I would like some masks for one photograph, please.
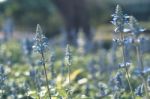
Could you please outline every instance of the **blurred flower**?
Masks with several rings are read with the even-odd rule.
[[[99,92],[100,96],[106,96],[108,94],[108,90],[106,89],[108,89],[106,84],[102,83],[100,83],[98,84]]]
[[[0,65],[0,89],[3,90],[4,90],[5,85],[6,87],[5,81],[7,78],[6,73],[5,75],[5,71],[3,65]]]
[[[35,77],[37,73],[37,71],[33,69],[31,70],[30,71],[30,76],[31,78],[35,78]]]
[[[142,97],[144,93],[144,85],[142,84],[138,86],[135,90],[135,95]]]
[[[56,78],[55,77],[54,64],[54,63],[56,59],[56,57],[54,53],[53,52],[50,56],[50,64],[49,68],[51,75],[52,79]]]
[[[50,63],[53,64],[55,62],[56,58],[55,54],[53,52],[50,56]]]
[[[65,61],[66,65],[71,65],[72,60],[72,56],[71,52],[70,45],[67,44],[66,50],[65,53]]]
[[[0,74],[4,74],[4,68],[2,64],[0,64]]]
[[[124,42],[127,46],[127,44],[131,44],[135,42],[134,39],[135,38],[129,37],[128,37],[124,39]]]
[[[115,14],[112,15],[113,19],[111,22],[116,26],[115,33],[118,33],[123,32],[124,24],[124,17],[122,9],[118,4],[116,8]]]
[[[43,65],[45,61],[43,60],[37,60],[36,63],[36,65],[41,66]]]
[[[116,90],[124,88],[123,78],[123,74],[121,72],[117,72],[117,73],[114,79],[115,85],[115,89],[118,89]]]
[[[26,55],[31,55],[32,51],[32,45],[33,45],[31,41],[29,39],[25,39],[22,41],[23,53]]]
[[[137,37],[141,32],[145,31],[145,29],[141,27],[136,19],[132,16],[130,16],[130,19],[129,24],[132,34],[136,35]]]
[[[48,39],[43,35],[42,30],[39,24],[37,25],[36,34],[34,40],[34,45],[32,47],[35,52],[41,53],[45,51],[48,47]]]
[[[122,40],[118,38],[117,39],[113,39],[113,42],[117,44],[119,46],[123,45],[124,44],[123,40]]]
[[[131,64],[130,62],[127,62],[119,64],[119,67],[122,68],[129,68]]]
[[[150,68],[143,68],[145,69],[141,72],[144,74],[150,74]]]
[[[115,92],[113,93],[120,91],[122,91],[120,92],[124,91],[124,87],[123,78],[123,74],[120,72],[116,72],[118,73],[114,76],[116,77],[110,77],[109,84],[109,85],[112,90],[113,91]]]

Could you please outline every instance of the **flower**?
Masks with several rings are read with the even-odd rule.
[[[123,76],[122,78],[123,74],[120,72],[118,72],[115,77],[115,81],[116,85],[118,88],[122,88],[123,86],[123,79],[122,81]]]
[[[135,18],[132,16],[130,16],[129,23],[130,29],[132,33],[133,34],[137,36],[142,32],[146,30],[145,29],[141,27],[136,19],[137,18]]]
[[[22,42],[23,51],[25,55],[31,55],[32,53],[32,43],[29,39],[25,38]]]
[[[46,50],[48,47],[48,39],[44,36],[41,28],[39,24],[37,24],[36,34],[34,40],[34,45],[32,47],[35,52],[42,53],[45,51],[46,51]]]
[[[135,90],[135,95],[142,97],[144,92],[144,85],[142,84],[138,86]]]
[[[115,33],[119,33],[123,31],[124,25],[124,17],[122,9],[118,4],[116,8],[115,14],[112,15],[113,19],[111,22],[116,26],[115,31]]]
[[[131,64],[130,62],[126,62],[124,63],[120,63],[119,66],[121,68],[129,68]]]
[[[118,73],[114,76],[116,77],[111,78],[109,84],[110,82],[110,85],[114,91],[117,91],[122,90],[123,92],[124,88],[123,75],[121,72],[116,72]]]
[[[66,65],[71,65],[72,57],[70,46],[71,45],[67,45],[65,55],[65,61]]]

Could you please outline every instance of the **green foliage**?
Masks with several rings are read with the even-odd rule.
[[[11,1],[13,0],[9,0],[2,4],[1,5],[0,10],[3,15],[2,19],[4,20],[6,16],[12,16],[14,18],[16,27],[18,27],[18,29],[21,29],[22,27],[27,28],[30,30],[32,30],[32,27],[36,27],[34,26],[39,23],[43,26],[45,27],[44,32],[48,33],[47,36],[54,35],[56,33],[58,33],[60,26],[62,23],[61,17],[58,13],[57,9],[56,8],[52,2],[51,0],[18,0]]]
[[[16,41],[12,41],[14,40],[7,42],[6,43],[2,43],[0,46],[0,60],[3,64],[3,62],[8,62],[6,61],[11,60],[9,61],[13,63],[17,62],[21,62],[21,49],[19,48],[21,48],[20,44]]]
[[[100,82],[107,83],[108,79],[109,79],[110,73],[107,72],[109,71],[104,71],[106,72],[99,74],[100,73],[96,73],[96,78],[93,78],[92,77],[91,73],[88,72],[86,67],[89,61],[94,59],[97,63],[98,62],[98,58],[99,52],[96,52],[96,57],[94,53],[89,53],[83,57],[84,56],[81,57],[78,53],[76,49],[72,47],[72,52],[73,58],[71,68],[72,69],[70,75],[71,88],[73,89],[73,99],[80,99],[78,98],[85,99],[99,99],[99,96],[94,95],[100,90],[95,85],[95,79],[97,79],[96,82],[96,83]],[[4,67],[7,68],[8,81],[6,82],[9,82],[8,85],[14,82],[16,82],[16,84],[20,86],[18,89],[20,95],[21,93],[21,95],[25,94],[24,91],[23,87],[21,87],[24,81],[29,81],[31,85],[29,92],[28,90],[27,92],[29,96],[34,98],[38,98],[34,85],[29,77],[29,71],[31,68],[31,66],[30,65],[26,63],[22,63],[23,60],[24,62],[24,58],[20,58],[23,56],[20,53],[19,43],[16,41],[10,41],[12,42],[8,42],[1,45],[1,48],[5,48],[5,53],[12,53],[14,54],[10,56],[13,61],[12,67],[6,66]],[[66,88],[68,85],[66,82],[65,77],[67,77],[67,71],[67,67],[62,68],[66,71],[64,75],[62,75],[60,70],[62,65],[61,60],[64,56],[63,51],[61,51],[57,44],[55,47],[58,53],[62,53],[58,55],[57,54],[56,52],[56,61],[54,64],[55,71],[59,71],[54,79],[56,83],[55,82],[55,86],[51,86],[52,99],[59,99],[62,97],[65,99],[67,98],[67,93]],[[134,89],[137,85],[139,85],[140,81],[136,80],[139,79],[135,76],[133,76],[129,79],[131,79],[131,84]],[[47,87],[43,86],[41,91],[40,94],[42,98],[45,98],[49,96],[47,95],[49,94],[45,93],[46,88]],[[130,99],[132,95],[127,92],[122,94],[121,99]],[[89,96],[87,96],[85,95],[86,91],[86,84],[89,83],[90,85],[90,89]],[[109,95],[103,98],[104,99],[112,99],[112,97],[113,96]],[[110,63],[107,60],[105,63],[106,65]],[[114,76],[116,71],[115,70],[113,74],[112,72],[112,76]],[[50,71],[49,73],[48,71],[49,77],[51,79]],[[146,55],[146,58],[149,59],[149,55]],[[41,69],[43,68],[39,66],[37,68]],[[136,97],[136,99],[141,99],[140,97]],[[122,53],[119,50],[118,54]],[[98,68],[98,65],[95,66]],[[108,67],[106,68],[110,68],[112,67]],[[4,47],[8,46],[7,47],[7,48]],[[129,89],[130,88],[126,89],[129,90]],[[8,91],[10,90],[8,89],[7,89]],[[13,56],[16,55],[18,56]],[[94,58],[92,57],[95,56]]]

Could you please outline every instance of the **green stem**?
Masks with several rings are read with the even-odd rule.
[[[145,70],[144,69],[143,60],[142,59],[142,55],[140,51],[140,45],[136,46],[137,53],[138,63],[139,65],[140,63],[139,67],[141,67],[141,71]],[[148,93],[148,86],[146,81],[143,75],[141,77],[142,81],[143,79],[145,94],[146,92],[146,99],[150,99]]]
[[[43,64],[45,77],[46,79],[47,88],[49,96],[50,99],[51,99],[51,95],[49,87],[48,78],[46,68],[45,62],[43,61],[45,61],[44,54],[45,53],[41,53]]]
[[[69,88],[68,92],[69,90],[69,95],[68,99],[72,99],[72,97],[70,91],[71,87],[70,78],[70,65],[66,66],[68,67],[68,78]]]
[[[131,84],[129,78],[129,73],[127,69],[125,71],[127,75],[127,79],[130,90],[132,95],[133,99],[135,99],[134,95]]]
[[[125,54],[125,47],[123,43],[122,48],[122,52],[123,58],[123,62],[125,66],[125,72],[127,76],[126,78],[129,86],[130,91],[132,95],[133,99],[135,99],[134,95],[130,81],[129,77],[130,78],[129,76],[128,67],[126,67]],[[120,34],[120,38],[124,43],[124,36],[122,32]]]
[[[70,84],[70,66],[68,64],[68,77],[69,87],[69,89],[71,85]]]
[[[143,61],[142,60],[142,56],[140,50],[140,46],[138,45],[137,47],[136,45],[137,55],[139,67],[141,67],[142,72],[144,69]]]

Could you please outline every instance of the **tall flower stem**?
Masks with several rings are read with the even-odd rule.
[[[133,99],[135,99],[134,95],[130,81],[130,79],[128,78],[130,78],[128,70],[128,67],[126,66],[125,53],[125,47],[123,43],[122,48],[122,52],[123,58],[123,62],[125,66],[125,72],[127,76],[126,78],[131,92]],[[120,34],[120,38],[124,43],[124,36],[122,32]]]
[[[70,80],[70,66],[68,64],[67,68],[68,66],[68,77],[69,89],[71,87]]]
[[[141,67],[141,71],[144,71],[144,67],[142,57],[142,55],[140,51],[140,45],[137,45],[136,48],[138,61],[140,65],[138,66]],[[141,76],[142,81],[143,79],[145,94],[146,92],[146,99],[150,99],[149,95],[148,94],[148,86],[146,81],[144,77],[143,78],[143,73]]]
[[[68,93],[68,99],[72,99],[72,96],[70,92],[71,87],[70,78],[70,68],[72,60],[72,57],[70,47],[71,46],[67,45],[65,55],[65,61],[68,71],[68,80],[69,86],[68,90],[69,88]]]
[[[51,95],[49,87],[48,78],[46,68],[45,62],[43,61],[45,61],[44,54],[43,52],[41,53],[42,59],[44,70],[45,78],[46,80],[47,88],[49,96],[50,99],[51,99]]]
[[[46,69],[45,58],[44,53],[44,51],[45,53],[48,48],[48,39],[45,37],[39,24],[37,24],[36,33],[34,40],[35,41],[33,46],[32,47],[34,51],[40,53],[41,57],[42,64],[44,69],[45,78],[46,80],[46,84],[49,96],[49,99],[51,99],[51,95],[49,87],[49,83]]]
[[[68,99],[72,99],[72,97],[70,91],[71,86],[70,79],[70,65],[67,65],[68,69],[68,77],[69,89],[69,94],[68,92],[69,95]]]

